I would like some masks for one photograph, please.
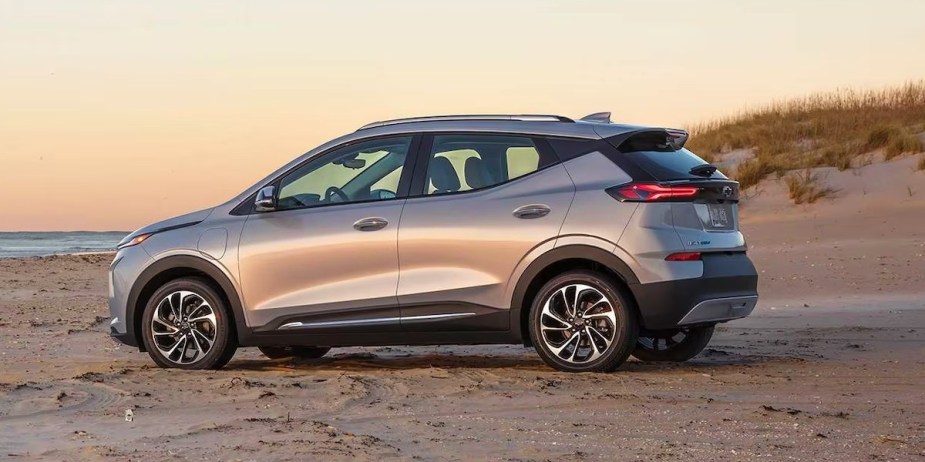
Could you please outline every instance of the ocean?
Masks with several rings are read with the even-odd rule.
[[[129,232],[90,232],[78,231],[76,232],[0,232],[0,258],[17,257],[42,256],[61,254],[69,254],[95,252],[107,252],[114,251],[116,244]]]

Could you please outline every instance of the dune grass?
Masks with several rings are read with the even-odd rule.
[[[822,198],[832,196],[837,191],[823,184],[824,181],[821,174],[812,172],[809,168],[801,172],[795,172],[788,174],[785,178],[791,200],[796,204],[808,203],[811,204]]]
[[[773,172],[783,176],[787,171],[827,166],[844,170],[858,165],[857,156],[881,149],[885,158],[890,159],[903,154],[925,151],[918,134],[925,131],[925,80],[887,89],[866,91],[840,90],[774,103],[730,117],[688,127],[691,134],[687,147],[707,158],[714,158],[719,154],[736,149],[754,149],[755,158],[741,164],[731,175],[741,183],[743,188],[751,187]]]

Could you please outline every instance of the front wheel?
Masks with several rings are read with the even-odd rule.
[[[627,359],[636,343],[638,328],[635,309],[619,287],[603,275],[589,271],[570,271],[554,278],[543,286],[533,301],[530,320],[530,335],[537,352],[546,363],[558,370],[568,372],[607,372],[616,369]]]
[[[157,290],[148,301],[143,314],[142,336],[145,347],[152,359],[161,367],[189,369],[218,369],[224,366],[234,354],[237,346],[229,310],[214,289],[203,280],[195,278],[183,278],[168,282]]]
[[[714,325],[704,327],[684,328],[647,332],[639,336],[633,355],[638,359],[651,362],[659,362],[663,361],[680,362],[686,361],[696,356],[707,346],[711,339],[714,331]]]

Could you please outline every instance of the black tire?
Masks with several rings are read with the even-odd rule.
[[[144,310],[142,321],[142,338],[148,354],[158,366],[166,368],[177,368],[194,370],[211,369],[220,369],[229,362],[235,353],[237,346],[237,341],[233,326],[233,320],[229,309],[218,294],[206,281],[196,278],[182,278],[168,282],[161,287],[150,297]],[[199,353],[195,360],[185,363],[178,362],[169,358],[160,350],[155,342],[152,327],[154,315],[166,297],[180,291],[191,292],[204,300],[211,307],[215,322],[211,348],[204,354]],[[185,313],[191,318],[187,325],[193,324],[192,317],[196,312]],[[178,298],[182,302],[190,298]],[[197,338],[191,331],[190,337]],[[186,357],[186,350],[181,356]],[[210,325],[209,321],[202,321]]]
[[[714,326],[709,326],[649,332],[640,334],[633,356],[643,361],[652,362],[681,362],[686,361],[698,355],[709,343],[713,335]]]
[[[303,359],[318,359],[322,357],[330,351],[332,347],[297,346],[276,347],[274,346],[264,346],[257,349],[269,359],[279,359],[293,357]]]
[[[576,270],[560,274],[544,284],[532,302],[529,329],[532,342],[541,358],[554,369],[566,372],[610,372],[622,365],[630,355],[635,345],[638,332],[636,309],[622,287],[603,274],[585,270]],[[579,326],[577,332],[567,333],[548,330],[545,338],[543,331],[558,324],[556,320],[542,313],[548,299],[551,309],[561,312],[562,307],[569,309],[564,295],[559,295],[564,288],[566,294],[574,294],[575,300],[583,295],[572,324],[566,323],[560,325]],[[601,295],[605,296],[612,309],[614,323],[609,318],[598,320],[585,319],[584,315],[593,315],[592,311],[603,310],[593,298]],[[575,351],[571,355],[575,360],[564,358],[555,352],[551,343],[555,343],[554,334],[569,339],[559,341],[560,353],[568,353],[573,346]],[[590,344],[591,328],[596,332],[604,332],[603,336],[595,336],[594,345]],[[588,286],[597,291],[587,290],[569,289],[576,284]],[[587,352],[586,361],[581,361],[582,344]],[[576,344],[571,345],[571,338],[577,335]],[[610,343],[606,344],[607,336],[613,333]],[[603,312],[598,312],[597,316],[604,316]],[[584,330],[584,326],[588,326],[590,330]],[[554,296],[559,299],[549,299]],[[541,321],[546,323],[544,328]]]

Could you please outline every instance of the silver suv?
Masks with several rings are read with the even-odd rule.
[[[308,152],[222,205],[153,224],[132,233],[120,243],[110,271],[111,335],[148,353],[159,366],[189,369],[221,368],[240,346],[256,346],[269,357],[321,358],[332,347],[387,345],[477,344],[532,344],[545,362],[561,371],[612,371],[632,355],[644,361],[684,361],[704,350],[716,324],[749,315],[757,301],[757,275],[737,223],[738,185],[683,147],[688,135],[681,130],[612,124],[606,112],[579,120],[547,115],[440,116],[372,123]]]

